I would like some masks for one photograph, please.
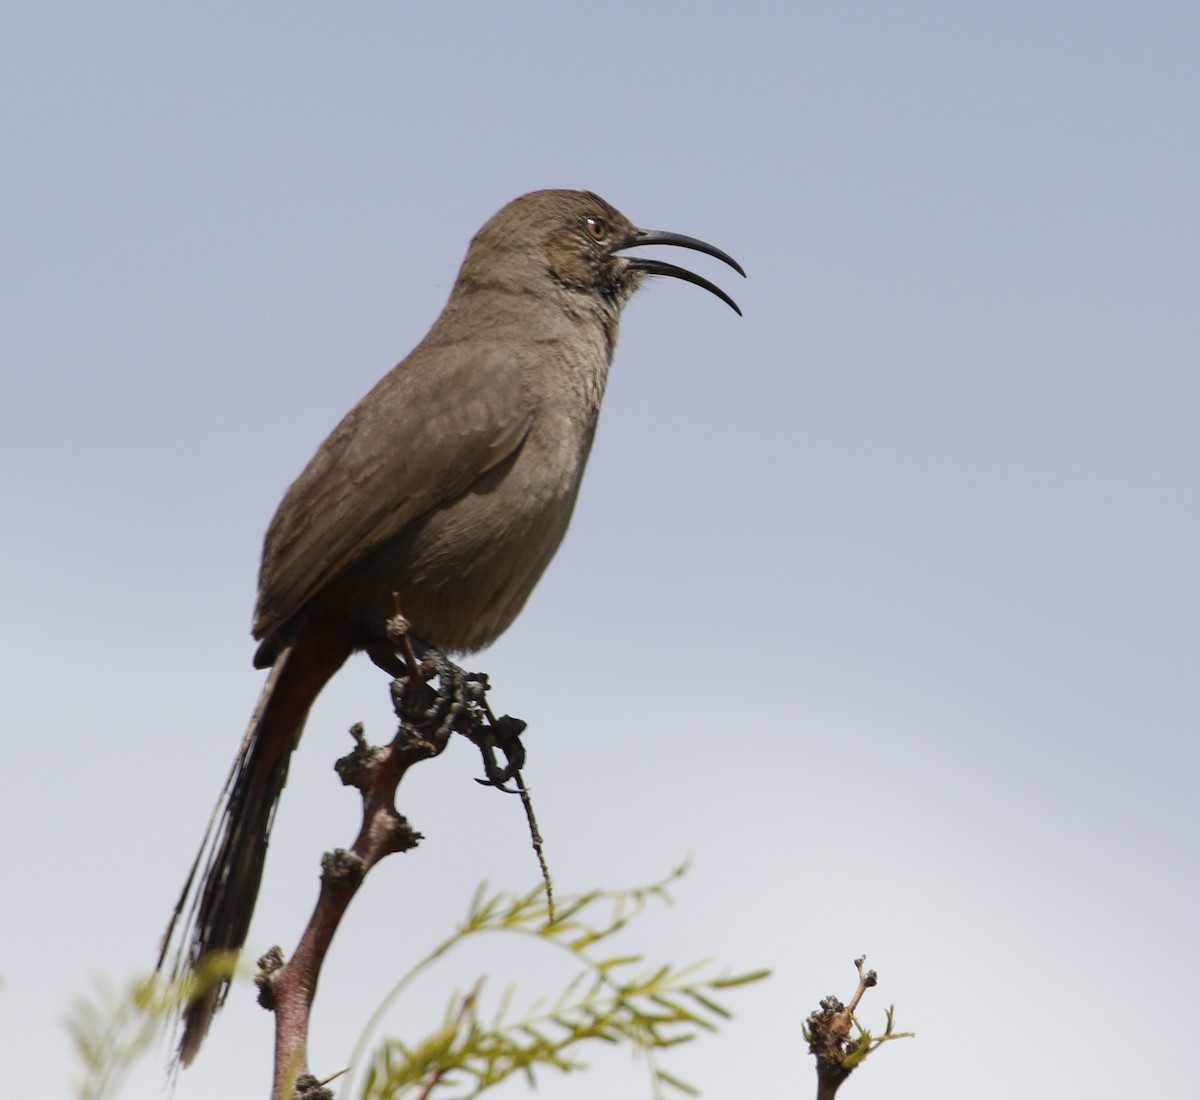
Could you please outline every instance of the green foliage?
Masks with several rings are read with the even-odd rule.
[[[852,1070],[886,1041],[903,1038],[915,1037],[915,1032],[897,1032],[894,1028],[894,1005],[890,1005],[886,1010],[886,1024],[884,1032],[878,1036],[863,1028],[856,1017],[852,1017],[853,1023],[859,1034],[857,1044],[853,1050],[846,1055],[842,1065],[848,1070]]]
[[[95,979],[91,997],[79,997],[65,1022],[83,1072],[74,1089],[79,1100],[115,1100],[127,1073],[157,1045],[165,1027],[176,1016],[178,1008],[185,1000],[222,979],[233,976],[237,959],[231,954],[210,956],[197,974],[185,978],[168,980],[156,975],[134,979],[121,991],[104,979]]]
[[[118,1096],[121,1084],[126,1074],[145,1054],[153,1044],[169,1011],[163,1002],[155,980],[142,978],[132,982],[121,992],[105,980],[95,979],[93,992],[89,998],[79,998],[66,1022],[78,1058],[83,1067],[83,1078],[75,1084],[78,1100],[106,1100]]]
[[[384,1013],[422,971],[468,937],[482,933],[499,932],[531,936],[572,956],[582,969],[551,1005],[538,1004],[521,1017],[509,1019],[511,992],[489,1023],[481,1021],[477,1007],[481,985],[452,999],[438,1032],[411,1046],[396,1038],[385,1041],[371,1060],[364,1085],[349,1092],[366,1100],[399,1100],[453,1095],[469,1100],[517,1073],[534,1086],[539,1068],[569,1072],[584,1068],[576,1051],[587,1042],[626,1043],[645,1056],[650,1070],[652,1095],[659,1100],[669,1088],[693,1096],[698,1090],[657,1066],[656,1052],[692,1040],[699,1031],[715,1032],[717,1022],[731,1015],[715,997],[722,991],[766,977],[766,970],[730,977],[698,977],[702,964],[679,968],[668,964],[647,968],[641,955],[598,955],[595,949],[621,930],[653,900],[668,900],[667,886],[685,872],[681,867],[663,882],[644,888],[613,892],[593,891],[559,901],[556,918],[551,921],[540,888],[522,896],[477,892],[463,925],[403,978],[376,1013],[359,1045],[360,1052]]]
[[[549,919],[541,886],[525,895],[489,894],[481,885],[461,926],[407,973],[371,1018],[352,1059],[352,1066],[365,1064],[365,1082],[359,1087],[347,1086],[343,1095],[378,1100],[473,1098],[517,1073],[534,1086],[538,1070],[575,1071],[584,1068],[579,1051],[586,1043],[626,1044],[646,1056],[654,1100],[673,1094],[696,1095],[698,1090],[657,1066],[656,1053],[712,1031],[730,1014],[718,999],[726,990],[766,977],[766,970],[734,976],[700,978],[704,963],[680,968],[667,964],[647,966],[640,954],[600,954],[598,949],[655,901],[669,901],[667,887],[687,870],[681,867],[661,883],[620,892],[593,891],[559,901],[555,920]],[[519,1018],[510,1018],[512,992],[505,996],[491,1020],[482,1021],[477,1010],[482,983],[452,998],[440,1027],[418,1042],[385,1039],[369,1056],[366,1049],[384,1014],[416,977],[469,937],[494,932],[523,935],[568,954],[581,970],[552,1003],[539,1002]],[[83,1073],[76,1087],[77,1100],[115,1100],[129,1069],[159,1047],[159,1037],[183,1000],[207,983],[232,973],[232,961],[224,958],[198,976],[175,982],[156,977],[135,980],[122,992],[98,980],[91,996],[79,999],[67,1023]]]

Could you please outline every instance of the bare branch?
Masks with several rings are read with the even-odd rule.
[[[821,1000],[819,1010],[812,1013],[805,1022],[803,1033],[816,1060],[818,1080],[817,1100],[833,1100],[839,1088],[866,1056],[890,1039],[909,1037],[913,1034],[894,1032],[894,1007],[888,1007],[886,1029],[882,1035],[874,1036],[859,1025],[854,1013],[867,989],[876,986],[878,979],[875,970],[864,970],[865,955],[853,960],[859,976],[858,986],[848,1005],[831,995]],[[852,1038],[852,1030],[858,1034]]]
[[[307,1044],[310,1013],[324,959],[338,926],[369,870],[388,855],[413,849],[422,838],[395,808],[397,788],[411,766],[440,754],[456,731],[476,741],[480,727],[490,715],[485,698],[487,678],[467,673],[446,661],[431,670],[426,662],[411,682],[402,676],[393,682],[392,693],[400,724],[393,742],[383,748],[369,745],[359,724],[350,729],[356,748],[337,762],[336,769],[344,784],[356,787],[362,796],[363,816],[358,835],[350,849],[336,849],[323,855],[320,892],[317,903],[292,957],[285,962],[282,952],[275,947],[259,961],[259,1002],[274,1013],[276,1038],[272,1100],[313,1100],[332,1095],[308,1073]],[[436,691],[427,681],[427,672],[439,682]]]

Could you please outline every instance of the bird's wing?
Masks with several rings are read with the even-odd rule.
[[[261,639],[296,614],[316,592],[426,512],[466,491],[481,475],[513,453],[522,443],[533,419],[533,407],[522,384],[520,364],[511,356],[465,343],[434,348],[419,347],[381,381],[338,425],[285,495],[265,538],[253,635]]]

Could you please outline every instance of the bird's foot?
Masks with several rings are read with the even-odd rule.
[[[428,709],[430,701],[427,683],[431,676],[438,674],[433,669],[427,676],[417,656],[410,624],[402,611],[399,592],[393,592],[394,615],[386,624],[386,634],[398,652],[371,652],[371,659],[396,679],[405,679],[408,709],[415,712]],[[423,648],[430,651],[445,664],[449,663],[441,652],[418,642]]]
[[[492,718],[489,713],[490,721],[477,727],[474,736],[469,735],[481,752],[486,779],[476,779],[479,784],[493,786],[508,793],[521,793],[505,785],[510,779],[518,778],[527,756],[520,738],[527,726],[526,722],[508,715]],[[506,762],[503,768],[498,765],[495,754],[497,748],[504,754]]]
[[[486,674],[467,672],[450,660],[438,649],[405,634],[409,655],[402,657],[390,651],[370,651],[369,656],[376,665],[393,677],[392,692],[394,706],[400,719],[422,733],[441,739],[456,731],[471,740],[481,752],[485,777],[476,781],[509,793],[518,793],[507,785],[523,768],[526,754],[520,738],[526,727],[525,721],[506,715],[496,718],[486,700],[489,683]],[[502,767],[497,760],[497,749],[506,761]]]

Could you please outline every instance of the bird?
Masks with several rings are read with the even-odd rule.
[[[397,610],[413,638],[446,654],[470,654],[491,645],[515,619],[558,548],[571,519],[595,432],[623,308],[648,275],[672,277],[706,289],[741,314],[735,300],[708,279],[674,264],[624,252],[640,246],[677,246],[708,254],[746,275],[734,258],[707,242],[677,233],[639,229],[614,207],[589,190],[542,190],[516,197],[483,225],[469,246],[445,306],[423,340],[341,420],[285,494],[265,534],[252,632],[259,644],[253,664],[270,671],[203,844],[161,945],[160,972],[174,944],[174,974],[194,972],[208,956],[236,954],[244,945],[259,891],[272,822],[308,712],[326,683],[356,650],[395,661]],[[227,979],[205,986],[184,1008],[177,1060],[192,1063],[229,988]]]

